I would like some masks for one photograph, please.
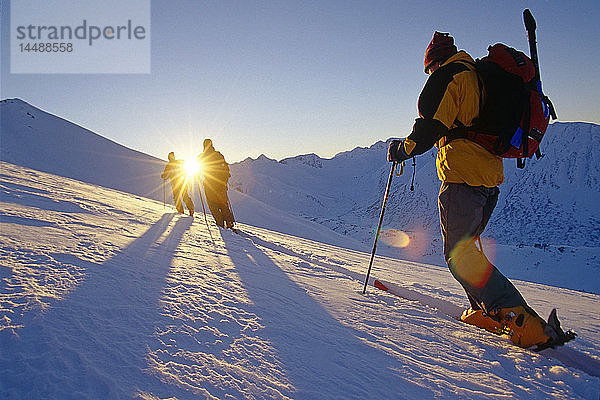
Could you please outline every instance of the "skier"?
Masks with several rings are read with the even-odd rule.
[[[425,52],[424,64],[425,72],[430,75],[418,99],[419,118],[415,121],[411,134],[404,140],[392,140],[388,150],[388,161],[401,162],[411,157],[424,153],[436,145],[438,149],[436,164],[439,178],[442,182],[438,199],[444,256],[451,272],[464,289],[471,306],[463,313],[461,320],[496,333],[508,333],[513,343],[524,348],[564,343],[564,336],[554,310],[547,323],[529,306],[516,288],[485,256],[479,240],[479,249],[476,243],[487,224],[498,199],[499,186],[504,180],[502,158],[492,154],[474,142],[467,139],[447,140],[445,136],[451,127],[470,126],[479,113],[481,100],[479,84],[472,57],[463,50],[458,51],[453,38],[449,34],[436,31]]]
[[[204,178],[203,185],[209,209],[218,226],[230,229],[234,229],[234,217],[230,207],[227,192],[227,188],[228,180],[230,176],[229,167],[222,154],[214,149],[213,144],[211,139],[205,139],[203,143],[203,151],[196,159],[202,167]]]
[[[168,162],[161,176],[162,180],[170,179],[175,206],[178,212],[183,214],[184,210],[182,200],[188,208],[190,216],[193,216],[194,212],[194,205],[189,195],[187,177],[183,167],[183,160],[179,160],[175,159],[175,155],[173,151],[168,154]]]

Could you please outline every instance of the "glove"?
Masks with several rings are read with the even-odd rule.
[[[389,162],[401,162],[410,158],[410,156],[406,154],[404,147],[404,140],[392,140],[389,146],[387,158]]]

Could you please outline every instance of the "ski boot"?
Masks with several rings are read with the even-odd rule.
[[[518,306],[516,307],[506,308],[500,309],[495,311],[495,317],[502,326],[502,333],[507,335],[513,343],[522,348],[528,348],[537,345],[542,345],[552,338],[544,331],[547,323],[541,318],[531,309],[525,306]]]
[[[480,309],[476,310],[470,307],[464,311],[460,318],[461,321],[478,327],[499,335],[502,334],[502,325],[497,321],[492,318],[484,311]]]

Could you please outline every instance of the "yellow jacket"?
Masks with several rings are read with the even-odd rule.
[[[459,51],[449,59],[429,77],[420,95],[418,106],[420,118],[416,121],[412,132],[404,143],[404,149],[408,155],[419,155],[436,145],[439,149],[436,162],[438,176],[443,182],[458,183],[465,183],[472,186],[481,186],[492,187],[500,185],[504,179],[502,158],[492,154],[476,143],[467,139],[458,139],[448,142],[444,136],[450,129],[458,126],[457,121],[466,126],[471,125],[474,118],[478,116],[480,108],[480,89],[472,58],[464,51]]]

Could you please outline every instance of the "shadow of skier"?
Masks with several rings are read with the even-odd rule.
[[[80,260],[73,256],[71,262],[85,267],[87,271],[86,279],[77,290],[64,300],[56,303],[47,313],[37,316],[16,335],[0,335],[3,354],[0,358],[0,371],[13,370],[11,374],[1,373],[8,378],[0,385],[0,398],[91,398],[114,399],[131,398],[140,386],[147,386],[151,379],[145,372],[147,344],[151,339],[155,325],[160,318],[159,301],[175,250],[192,223],[192,218],[179,218],[169,231],[170,224],[176,213],[164,214],[151,228],[115,256],[100,265]],[[160,243],[156,242],[167,232],[165,239]],[[156,391],[160,392],[160,385],[156,384]],[[4,397],[8,392],[12,396]]]
[[[252,241],[228,232],[221,232],[228,253],[253,304],[252,310],[259,318],[264,328],[255,333],[273,345],[294,388],[293,392],[285,394],[295,399],[362,398],[420,398],[432,397],[433,393],[405,378],[397,372],[401,368],[397,360],[384,352],[362,342],[354,329],[343,325],[329,314],[326,310],[280,268],[275,261],[257,247]],[[383,382],[387,384],[376,385]]]

